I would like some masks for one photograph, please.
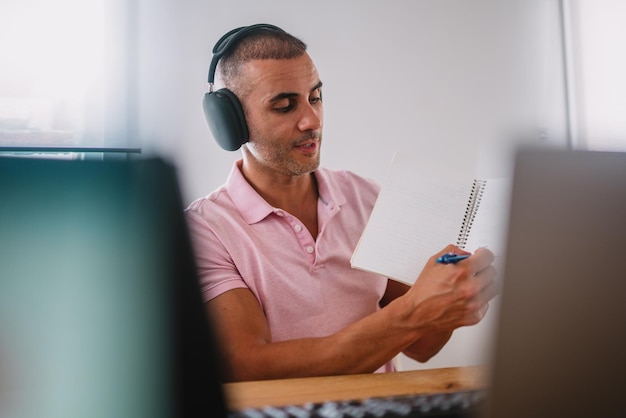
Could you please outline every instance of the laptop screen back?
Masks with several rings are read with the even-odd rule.
[[[515,167],[503,291],[492,368],[490,417],[626,416],[626,404],[623,399],[626,369],[626,153],[570,151],[525,150],[518,153]]]

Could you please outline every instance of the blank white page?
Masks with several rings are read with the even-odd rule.
[[[447,167],[420,164],[416,164],[417,159],[407,155],[396,153],[369,221],[363,233],[351,261],[353,267],[378,273],[410,284],[414,282],[427,260],[446,245],[456,243],[470,194],[473,179],[455,172]]]

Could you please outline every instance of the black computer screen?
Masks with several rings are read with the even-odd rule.
[[[217,351],[200,295],[174,167],[158,158],[122,161],[67,161],[0,157],[0,416],[33,417],[159,417],[188,416],[203,411],[219,417],[225,409],[216,364]]]

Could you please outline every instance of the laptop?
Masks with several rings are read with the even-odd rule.
[[[503,279],[503,289],[490,374],[490,393],[486,416],[495,418],[542,417],[626,417],[626,404],[624,400],[626,368],[626,153],[590,151],[534,150],[525,149],[516,155],[509,223],[507,250]]]
[[[122,161],[69,161],[0,157],[0,417],[149,417],[226,416],[217,358],[219,354],[201,298],[175,170],[173,166],[158,158]]]

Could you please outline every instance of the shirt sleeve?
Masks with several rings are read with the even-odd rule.
[[[207,302],[216,297],[230,290],[238,288],[248,288],[238,271],[230,255],[220,239],[212,228],[200,214],[192,210],[187,210],[186,214],[199,277],[200,285],[204,301]]]

